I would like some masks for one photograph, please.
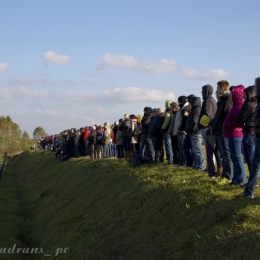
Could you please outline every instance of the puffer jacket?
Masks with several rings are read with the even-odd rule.
[[[223,132],[223,124],[227,115],[231,109],[232,107],[232,101],[230,98],[230,94],[228,93],[223,94],[225,95],[220,96],[219,100],[217,104],[217,110],[215,116],[211,121],[211,124],[212,134],[216,135],[218,134],[222,134]]]
[[[224,137],[229,138],[239,137],[243,137],[242,128],[238,121],[238,116],[242,107],[244,98],[244,87],[243,85],[240,85],[232,87],[232,96],[233,106],[225,119],[223,126],[223,131]]]
[[[199,117],[201,109],[201,99],[198,97],[192,97],[189,103],[191,104],[192,108],[190,113],[187,119],[186,126],[186,131],[187,135],[198,134],[199,134],[199,130],[198,126],[199,122]]]
[[[202,117],[204,115],[209,116],[207,117],[212,118],[215,116],[217,109],[217,104],[216,100],[212,97],[213,91],[213,87],[210,85],[206,85],[202,87],[202,91],[203,101],[199,118],[199,122]],[[203,129],[208,127],[202,125],[199,123],[199,124],[199,129]]]
[[[243,133],[247,133],[255,131],[254,130],[255,112],[257,104],[256,91],[255,86],[250,86],[245,89],[244,90],[244,103],[242,107],[238,116],[238,123],[242,125],[242,129]]]

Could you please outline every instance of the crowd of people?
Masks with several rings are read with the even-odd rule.
[[[254,190],[258,185],[258,175],[260,168],[260,78],[256,78],[255,85],[246,88],[242,85],[232,86],[225,80],[218,81],[215,92],[216,98],[213,97],[214,91],[211,85],[202,86],[202,99],[194,95],[184,96],[179,96],[177,102],[170,100],[165,101],[165,109],[145,107],[142,115],[125,114],[123,119],[118,120],[111,125],[107,122],[103,125],[95,125],[78,129],[73,128],[56,135],[40,138],[39,149],[56,150],[56,158],[63,161],[73,157],[88,156],[92,159],[109,158],[128,159],[135,152],[145,155],[151,163],[162,163],[166,159],[168,163],[203,171],[208,173],[209,178],[214,179],[220,184],[237,185],[245,189],[238,197],[254,198]],[[244,159],[247,165],[249,173],[249,178],[247,182]],[[205,147],[206,157],[203,156],[202,141]]]

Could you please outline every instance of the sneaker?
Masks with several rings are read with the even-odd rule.
[[[231,182],[231,180],[226,179],[228,178],[223,177],[222,178],[221,177],[219,181],[217,181],[217,184],[221,185],[230,184]]]
[[[237,198],[248,198],[253,199],[254,197],[254,195],[248,195],[247,193],[243,192],[235,196]]]

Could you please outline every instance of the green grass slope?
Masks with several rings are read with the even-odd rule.
[[[34,248],[43,248],[43,254],[11,256],[15,259],[55,259],[56,248],[69,248],[69,252],[57,255],[56,259],[157,259],[259,259],[260,247],[260,193],[256,191],[256,199],[234,199],[234,195],[242,191],[239,187],[220,186],[209,180],[205,173],[186,169],[165,164],[151,165],[146,165],[136,168],[130,166],[126,161],[118,160],[91,160],[86,158],[72,159],[63,163],[54,160],[54,154],[49,152],[29,151],[14,157],[8,162],[3,180],[0,189],[0,248],[4,246],[11,247],[14,243]],[[1,257],[11,259],[9,255],[3,253]],[[53,256],[48,258],[44,254],[49,254]]]

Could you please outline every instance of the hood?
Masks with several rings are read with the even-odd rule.
[[[152,109],[151,107],[145,107],[144,110],[146,112],[149,114],[151,113]]]
[[[209,96],[213,94],[213,87],[210,85],[206,85],[202,87],[202,96],[204,100]]]
[[[104,122],[104,127],[107,128],[111,125],[107,122],[105,124]]]
[[[170,107],[170,104],[173,102],[171,100],[167,100],[165,103],[166,110],[167,109],[171,108]]]
[[[260,77],[259,77],[255,79],[255,83],[256,93],[257,97],[260,97]]]
[[[255,98],[256,96],[256,89],[254,85],[252,86],[250,86],[245,89],[244,90],[245,95],[246,93],[245,97],[245,100],[243,101],[249,101]]]
[[[201,98],[197,97],[193,97],[190,99],[190,103],[192,107],[192,109],[196,107],[201,106]]]
[[[239,85],[237,86],[233,86],[232,89],[232,98],[233,104],[237,104],[245,102],[244,101],[244,87],[243,85]]]

